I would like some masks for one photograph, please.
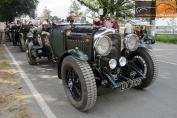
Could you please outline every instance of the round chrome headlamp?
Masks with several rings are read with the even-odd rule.
[[[121,67],[124,67],[127,63],[127,59],[125,57],[121,57],[119,60],[119,63]]]
[[[133,51],[137,50],[139,42],[139,39],[137,35],[133,34],[130,34],[126,36],[125,39],[124,43],[126,48],[127,49],[131,51]]]
[[[107,36],[102,36],[98,38],[95,40],[95,41],[94,45],[96,52],[102,56],[106,56],[109,55],[112,49],[112,40]]]
[[[113,59],[112,58],[109,62],[109,66],[111,69],[115,69],[117,66],[117,60]]]

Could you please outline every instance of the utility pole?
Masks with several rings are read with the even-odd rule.
[[[156,26],[155,21],[156,21],[155,17],[151,17],[153,18],[150,18],[150,22],[151,30],[151,35],[154,36],[155,36],[155,31],[156,33],[155,29],[156,31]]]

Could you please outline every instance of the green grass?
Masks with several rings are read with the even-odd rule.
[[[14,79],[15,74],[15,70],[13,69],[9,63],[8,59],[5,57],[3,48],[1,46],[0,48],[0,107],[2,112],[8,112],[6,113],[12,115],[13,118],[29,118],[29,114],[27,112],[25,107],[24,106],[24,101],[25,97],[19,89],[16,88],[19,88],[19,84],[17,80]],[[5,117],[7,116],[3,116],[1,117]]]
[[[156,41],[164,43],[173,44],[177,44],[177,34],[159,34],[161,35],[156,35]]]
[[[2,48],[0,46],[0,84],[3,80],[6,81],[14,81],[13,77],[15,73],[11,66],[10,66],[9,62],[6,58],[4,54],[4,52]]]

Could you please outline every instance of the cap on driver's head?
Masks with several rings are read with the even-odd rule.
[[[42,25],[48,25],[48,23],[45,19],[45,21],[43,21]]]

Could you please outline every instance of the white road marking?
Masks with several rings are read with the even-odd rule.
[[[23,70],[18,63],[15,58],[9,50],[5,44],[4,45],[5,49],[8,54],[12,60],[16,67],[20,73],[20,75],[23,79],[30,90],[33,96],[37,102],[39,106],[47,118],[57,118],[50,108],[49,107],[45,101],[37,90],[34,86],[31,81]]]
[[[168,49],[160,48],[156,48],[154,49],[153,47],[153,51],[176,51],[176,49]]]

